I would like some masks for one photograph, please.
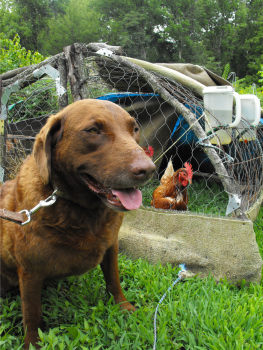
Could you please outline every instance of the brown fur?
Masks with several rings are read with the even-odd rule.
[[[36,138],[32,155],[27,158],[15,179],[7,182],[0,188],[0,207],[13,211],[29,210],[52,194],[53,188],[51,184],[55,183],[59,190],[67,194],[70,199],[58,198],[55,204],[50,207],[42,208],[32,216],[32,221],[24,227],[0,218],[1,238],[1,287],[3,294],[12,286],[19,285],[21,296],[24,327],[26,332],[25,345],[26,350],[31,342],[34,346],[38,340],[38,329],[41,325],[41,288],[44,282],[53,279],[82,274],[100,264],[105,278],[107,290],[113,294],[116,303],[120,303],[123,309],[134,310],[134,308],[126,299],[120,287],[117,257],[118,253],[118,233],[124,214],[114,210],[86,186],[79,176],[83,173],[87,173],[106,187],[115,188],[129,188],[145,183],[150,177],[155,168],[153,163],[138,144],[138,130],[134,119],[122,109],[110,102],[91,100],[83,100],[74,103],[49,119]],[[95,132],[99,129],[100,133]]]

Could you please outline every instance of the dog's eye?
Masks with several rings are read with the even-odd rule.
[[[139,127],[137,126],[134,127],[134,132],[137,133],[139,131]]]
[[[93,127],[89,129],[84,130],[88,133],[93,134],[100,134],[100,132],[97,128]]]

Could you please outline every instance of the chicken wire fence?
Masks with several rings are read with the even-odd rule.
[[[79,75],[79,86],[85,86],[86,92],[85,98],[92,98],[111,101],[118,104],[136,119],[141,129],[140,145],[146,148],[150,146],[154,148],[153,160],[156,165],[155,177],[142,188],[144,207],[150,207],[152,192],[157,187],[169,161],[171,158],[175,170],[184,166],[187,161],[193,167],[193,180],[191,185],[187,186],[188,198],[187,211],[210,215],[222,216],[229,215],[242,217],[242,214],[250,210],[262,197],[263,183],[263,126],[255,128],[242,119],[237,127],[229,128],[226,124],[215,128],[211,127],[207,132],[207,120],[202,97],[173,79],[156,72],[150,72],[145,76],[137,65],[125,65],[115,56],[95,55],[87,50],[80,68],[86,72],[85,80]],[[0,146],[1,156],[1,182],[14,178],[22,162],[31,151],[35,137],[50,115],[59,111],[59,98],[67,91],[70,104],[74,100],[73,85],[68,82],[63,91],[58,83],[58,76],[46,75],[31,80],[32,74],[23,73],[23,83],[17,88],[18,75],[16,81],[10,80],[11,84],[5,83],[2,96],[2,123],[3,129]],[[218,131],[223,132],[228,139],[227,143],[221,142]],[[201,134],[196,132],[197,125]],[[191,119],[186,119],[189,113]]]

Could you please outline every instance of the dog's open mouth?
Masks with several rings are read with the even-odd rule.
[[[83,174],[81,177],[83,182],[88,186],[90,190],[99,196],[101,200],[110,206],[117,210],[132,210],[137,209],[141,206],[142,202],[142,195],[140,190],[133,188],[118,189],[114,188],[106,187],[97,181],[91,176],[87,174]]]

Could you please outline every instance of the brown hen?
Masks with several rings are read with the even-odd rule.
[[[187,185],[192,183],[193,172],[192,167],[188,162],[184,164],[185,168],[181,168],[174,172],[172,161],[170,160],[165,171],[165,172],[160,181],[161,184],[153,191],[151,205],[156,208],[161,209],[167,209],[174,210],[183,211],[187,210],[188,200]]]

